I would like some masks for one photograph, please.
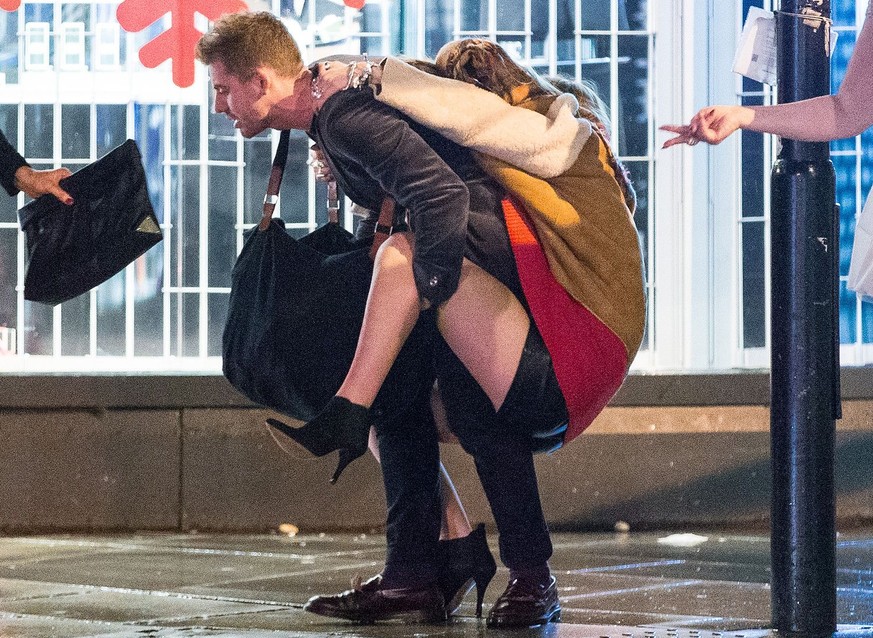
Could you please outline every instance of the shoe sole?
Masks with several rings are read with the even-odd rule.
[[[486,627],[497,628],[508,628],[535,627],[552,623],[559,623],[561,620],[561,609],[559,608],[549,613],[542,616],[528,623],[521,623],[513,619],[497,617],[495,618],[488,618],[486,622]]]
[[[313,460],[315,457],[308,455],[304,449],[287,436],[283,434],[274,427],[265,422],[264,426],[277,446],[286,454],[298,460]]]
[[[402,620],[408,622],[427,624],[435,624],[444,623],[448,620],[448,616],[445,612],[440,614],[431,611],[415,610],[417,611],[400,612],[362,617],[353,613],[345,613],[341,610],[325,609],[316,609],[304,607],[304,611],[323,616],[351,621],[360,624],[373,624],[377,622],[392,621]]]
[[[446,601],[447,614],[450,616],[457,613],[463,603],[464,598],[472,591],[475,585],[475,581],[472,577],[464,583],[451,600]]]

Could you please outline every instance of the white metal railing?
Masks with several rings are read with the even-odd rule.
[[[19,125],[12,141],[24,150],[36,132],[26,113],[42,104],[53,119],[50,156],[27,158],[42,166],[80,165],[98,158],[98,109],[105,104],[119,104],[112,126],[140,142],[146,153],[156,206],[162,211],[165,238],[161,249],[74,305],[45,310],[23,301],[24,243],[19,232],[9,267],[17,270],[13,324],[7,327],[16,355],[0,357],[0,372],[151,372],[168,370],[216,372],[221,300],[228,296],[227,277],[213,270],[215,187],[209,175],[222,170],[221,185],[235,198],[227,203],[228,246],[240,250],[244,231],[254,224],[252,204],[262,198],[251,182],[266,177],[253,174],[251,159],[275,151],[276,135],[245,141],[210,115],[209,87],[204,69],[198,67],[196,84],[184,90],[171,84],[169,68],[144,69],[136,52],[151,34],[123,34],[112,20],[117,2],[84,1],[90,11],[77,11],[67,0],[23,1],[22,8],[5,18],[18,20],[18,80],[0,83],[0,113],[11,108]],[[689,116],[706,101],[713,86],[731,82],[726,72],[718,76],[697,56],[703,42],[713,55],[731,56],[733,51],[721,51],[733,37],[698,33],[705,7],[698,0],[670,0],[656,11],[639,0],[627,0],[634,13],[630,30],[622,26],[621,0],[517,0],[511,3],[485,0],[368,0],[364,15],[326,0],[292,4],[271,0],[271,6],[301,41],[307,61],[339,53],[390,52],[422,57],[434,54],[435,38],[477,36],[495,38],[543,73],[561,72],[581,80],[597,69],[603,79],[601,90],[616,123],[612,141],[632,168],[644,207],[637,218],[647,254],[647,286],[650,301],[647,344],[634,363],[635,370],[717,367],[765,367],[769,362],[769,330],[763,347],[743,343],[742,239],[745,227],[764,225],[764,265],[769,264],[769,210],[743,217],[738,201],[731,201],[727,220],[718,220],[717,170],[725,161],[704,160],[702,149],[655,152],[661,141],[656,125]],[[298,171],[299,202],[281,202],[278,211],[292,230],[314,229],[323,214],[321,189],[305,166],[305,139],[296,141],[288,171]],[[64,105],[86,104],[90,124],[88,157],[64,156]],[[852,342],[842,346],[843,362],[850,365],[873,362],[873,344],[864,342],[862,317],[873,312],[857,301]],[[767,202],[774,141],[764,141],[764,174],[743,174],[741,145],[737,142],[731,198],[738,198],[740,179],[759,180]],[[694,241],[701,229],[699,202],[707,202],[710,225],[728,221],[729,235],[708,235],[704,247]],[[871,169],[859,137],[851,153],[858,174]],[[34,354],[32,335],[35,324],[45,331],[48,354]],[[105,351],[108,325],[123,331],[118,349]],[[190,141],[200,146],[197,158],[172,154]],[[700,347],[721,352],[726,344],[730,354],[699,358],[689,355]],[[474,23],[462,21],[462,9],[472,1],[480,18]],[[596,29],[589,27],[592,7],[609,13]],[[621,119],[629,117],[629,99],[633,108],[634,145]],[[719,263],[723,241],[731,242],[731,263]],[[765,272],[764,316],[769,323],[769,278]],[[0,220],[0,233],[15,233],[14,220]],[[40,4],[35,20],[25,23],[26,7]],[[548,26],[545,36],[535,35],[534,16]],[[696,335],[695,321],[716,325]],[[694,297],[703,289],[710,301],[698,304]],[[559,10],[566,10],[570,25],[559,24]],[[743,20],[734,6],[719,11],[735,11],[737,31]],[[84,311],[86,329],[72,320]],[[193,174],[183,193],[181,174]],[[195,112],[189,120],[182,116],[185,104]],[[69,345],[80,338],[88,342],[84,348]],[[864,201],[860,179],[854,196]],[[707,0],[710,14],[719,0]],[[728,143],[714,152],[731,153]],[[867,3],[858,3],[859,21]],[[404,51],[390,49],[399,40]],[[352,223],[347,204],[345,222]],[[633,42],[634,58],[626,53]]]

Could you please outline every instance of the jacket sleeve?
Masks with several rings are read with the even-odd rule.
[[[529,109],[511,106],[497,95],[467,83],[432,75],[395,58],[385,60],[377,99],[399,110],[417,122],[437,131],[458,144],[502,160],[538,177],[549,178],[565,173],[575,161],[591,133],[590,122],[574,117],[578,104],[574,97],[568,94],[556,100],[547,117]]]
[[[469,193],[465,184],[441,157],[395,110],[368,98],[353,100],[354,108],[334,108],[322,130],[326,153],[361,165],[382,190],[410,212],[410,223],[415,239],[413,270],[419,296],[438,306],[451,296],[457,288],[464,253],[469,212]]]
[[[10,196],[14,196],[18,194],[19,190],[15,185],[15,172],[22,166],[27,166],[28,164],[25,160],[8,141],[2,131],[0,131],[0,183]]]

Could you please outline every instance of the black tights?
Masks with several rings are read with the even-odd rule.
[[[543,573],[552,554],[552,543],[542,510],[532,452],[559,444],[566,418],[566,408],[558,390],[547,354],[534,327],[527,340],[519,369],[505,403],[507,410],[495,411],[486,395],[444,342],[439,339],[436,356],[440,388],[450,424],[465,450],[473,456],[476,468],[498,528],[501,561],[511,570],[518,572]],[[395,418],[382,420],[376,425],[387,504],[387,553],[383,586],[413,586],[434,582],[440,569],[437,552],[441,515],[439,476],[439,449],[436,429],[429,414],[427,393],[422,393],[417,402]],[[520,406],[532,406],[536,409],[525,413]]]

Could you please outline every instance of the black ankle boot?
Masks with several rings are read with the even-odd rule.
[[[466,595],[475,584],[477,591],[476,616],[480,618],[482,611],[482,603],[485,591],[496,571],[496,564],[487,543],[484,524],[481,524],[466,537],[440,541],[438,545],[442,567],[438,582],[445,599],[447,612],[452,615],[457,611]]]
[[[365,453],[367,447],[370,425],[368,408],[353,403],[342,397],[335,396],[316,417],[301,427],[295,428],[275,419],[267,419],[267,425],[283,434],[315,456],[323,456],[335,450],[339,450],[338,464],[330,482],[335,483],[347,465]]]

